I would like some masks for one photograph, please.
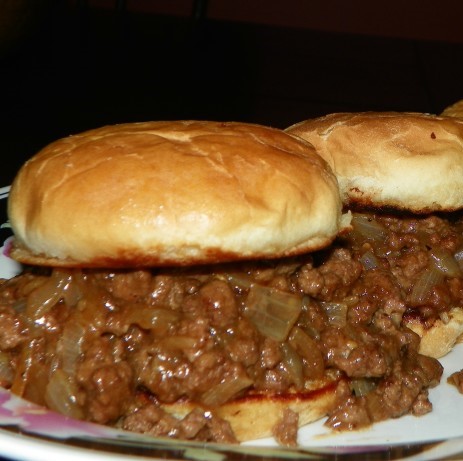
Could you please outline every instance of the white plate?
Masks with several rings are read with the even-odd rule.
[[[444,367],[444,373],[440,385],[430,391],[430,399],[434,407],[433,412],[421,417],[407,416],[377,424],[365,430],[347,433],[330,433],[323,425],[323,420],[300,429],[299,438],[300,446],[296,449],[279,448],[271,438],[235,446],[208,444],[151,438],[85,422],[70,419],[23,400],[0,388],[0,455],[16,460],[33,461],[47,460],[86,461],[143,459],[224,461],[231,460],[261,461],[273,459],[318,459],[338,461],[363,459],[374,460],[435,460],[450,456],[454,459],[463,459],[463,396],[446,382],[448,375],[463,368],[463,343],[441,360]],[[9,278],[19,272],[20,266],[7,256],[10,239],[7,239],[0,253],[0,277]]]

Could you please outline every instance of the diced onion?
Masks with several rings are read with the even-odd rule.
[[[66,271],[55,269],[47,281],[30,293],[27,299],[27,312],[32,318],[37,319],[42,316],[57,304],[60,300],[66,296],[66,293],[70,288],[72,280],[72,274]],[[77,287],[69,297],[73,302],[77,303],[77,300],[81,297]]]
[[[75,372],[78,360],[82,352],[82,346],[86,330],[85,326],[79,320],[75,320],[67,323],[63,331],[63,333],[58,343],[58,348],[61,358],[61,367],[68,375],[73,375]]]
[[[350,385],[354,393],[357,397],[361,397],[366,395],[371,391],[376,388],[376,383],[372,379],[364,378],[360,378],[358,379],[352,379],[350,383]]]
[[[23,396],[26,388],[27,382],[30,376],[30,370],[33,363],[38,360],[35,356],[38,348],[39,340],[37,339],[32,339],[27,346],[22,347],[20,354],[18,358],[18,366],[16,367],[15,374],[10,390],[13,393],[20,396]]]
[[[253,284],[254,286],[255,282],[252,277],[246,274],[240,273],[230,273],[226,275],[226,280],[237,287],[243,289],[249,289]]]
[[[127,313],[125,318],[128,323],[137,325],[146,330],[152,330],[155,332],[164,333],[178,321],[179,317],[179,313],[169,309],[159,308],[138,308],[135,304]]]
[[[317,342],[303,331],[300,327],[294,327],[291,331],[289,338],[290,345],[297,351],[299,355],[305,359],[305,373],[309,378],[313,379],[322,378],[325,369],[323,355],[317,346]]]
[[[14,372],[11,366],[8,354],[4,353],[5,352],[0,352],[0,386],[4,387],[8,387],[13,382],[14,376]]]
[[[463,248],[460,248],[460,249],[456,251],[454,255],[454,259],[456,260],[458,265],[459,265],[460,269],[463,269]]]
[[[428,297],[435,286],[442,282],[444,277],[443,273],[439,270],[433,265],[432,265],[424,271],[417,280],[412,289],[409,300],[414,305],[419,305],[425,302]]]
[[[46,389],[45,398],[45,402],[49,408],[72,418],[82,419],[84,415],[81,406],[78,404],[77,399],[78,387],[70,377],[62,369],[57,369],[52,375]]]
[[[367,240],[371,240],[379,242],[383,242],[386,236],[386,231],[384,227],[377,221],[372,217],[367,215],[354,213],[352,219],[352,224],[354,232],[358,234]]]
[[[81,299],[83,298],[83,294],[81,289],[79,285],[76,280],[77,276],[73,274],[70,279],[68,284],[64,288],[63,293],[63,297],[65,302],[67,306],[72,307],[76,306]]]
[[[439,248],[434,248],[430,251],[430,255],[433,263],[439,271],[440,270],[445,276],[452,277],[457,277],[461,276],[462,272],[458,263],[453,254],[452,254],[447,250]]]
[[[364,269],[369,270],[375,269],[379,267],[379,263],[378,259],[375,254],[371,250],[367,250],[359,259]]]
[[[277,341],[285,341],[291,329],[299,316],[302,309],[302,298],[291,293],[256,285],[250,288],[245,304],[245,314],[262,334]]]
[[[347,313],[348,307],[346,303],[338,302],[319,302],[320,306],[324,309],[328,317],[328,321],[331,326],[338,327],[342,327],[346,325],[347,319]]]
[[[235,377],[231,379],[228,379],[212,387],[203,394],[200,399],[202,404],[209,407],[214,407],[222,404],[234,398],[239,393],[253,384],[253,380],[245,376],[240,377]]]
[[[26,400],[33,402],[42,406],[46,404],[44,399],[46,387],[48,383],[52,364],[45,361],[42,362],[36,357],[31,364],[28,370],[28,375],[24,391],[22,397]]]
[[[303,362],[301,358],[295,350],[287,343],[283,343],[280,345],[280,349],[282,356],[282,363],[284,367],[297,389],[302,389],[304,384],[303,371]]]

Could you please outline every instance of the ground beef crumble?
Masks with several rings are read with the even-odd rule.
[[[447,378],[447,382],[452,385],[455,386],[459,393],[463,394],[463,370],[460,370],[453,373]]]
[[[272,432],[275,439],[280,445],[285,446],[297,446],[298,425],[299,417],[298,413],[294,411],[289,408],[284,409],[284,410],[280,420],[274,428]]]

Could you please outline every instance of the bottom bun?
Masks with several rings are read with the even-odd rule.
[[[315,421],[325,416],[337,406],[339,394],[337,391],[340,384],[345,382],[341,377],[334,375],[323,380],[317,380],[310,383],[310,387],[304,390],[291,393],[274,394],[253,392],[227,403],[213,410],[215,414],[229,423],[237,440],[241,442],[275,436],[274,431],[277,425],[282,421],[285,410],[289,409],[298,414],[298,423],[299,427]],[[190,402],[176,403],[170,404],[161,404],[162,409],[180,419],[198,407],[197,404]]]
[[[436,320],[430,327],[426,326],[422,320],[418,317],[410,317],[404,318],[405,325],[421,337],[420,347],[419,352],[424,355],[435,358],[442,357],[452,350],[453,346],[460,341],[463,334],[463,309],[457,307],[450,310],[448,317],[445,321],[441,319]]]

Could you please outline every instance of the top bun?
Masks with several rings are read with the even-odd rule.
[[[15,235],[12,257],[23,263],[69,267],[131,267],[165,265],[186,265],[292,255],[326,246],[335,238],[342,221],[340,196],[335,176],[310,145],[279,130],[253,124],[191,121],[122,124],[104,127],[65,138],[50,144],[24,164],[12,184],[8,207],[10,221]]]
[[[447,107],[442,111],[441,115],[450,117],[463,118],[463,100],[460,100]]]
[[[347,205],[358,205],[364,207],[385,207],[421,213],[440,211],[452,211],[463,207],[463,120],[416,113],[368,112],[364,113],[335,113],[316,119],[304,121],[290,127],[286,131],[311,143],[334,170],[338,180],[343,201]]]

